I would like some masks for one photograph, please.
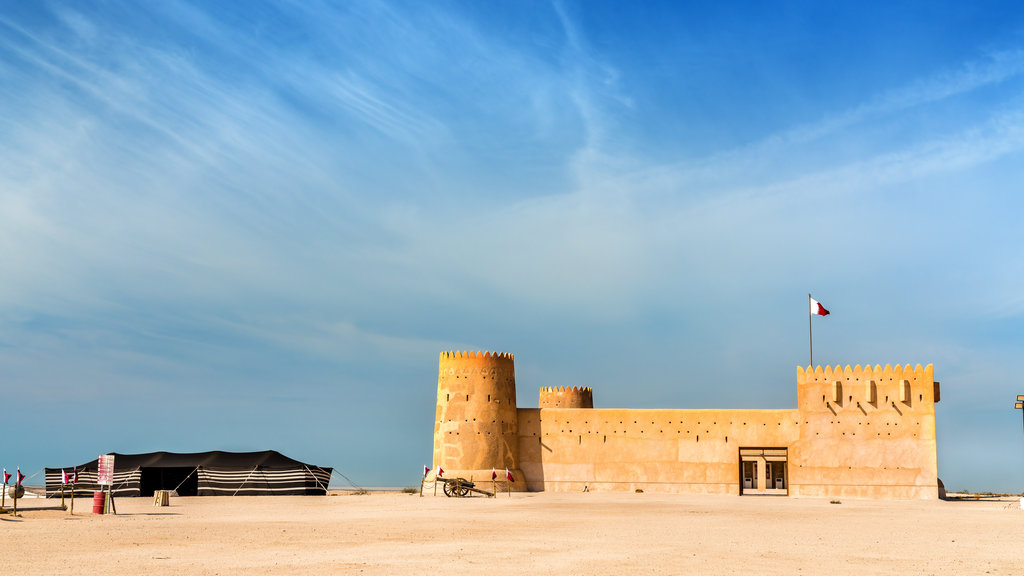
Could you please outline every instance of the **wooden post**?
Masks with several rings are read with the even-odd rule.
[[[61,486],[61,507],[66,510],[67,508],[65,502],[65,486],[63,483]]]
[[[74,481],[71,486],[71,493],[70,514],[73,515],[74,513],[74,500],[75,496],[74,489],[75,483],[74,485]]]
[[[112,484],[109,484],[107,488],[107,496],[105,504],[105,514],[109,514],[111,513],[115,515],[117,514],[116,510],[116,506],[113,499],[112,490]]]

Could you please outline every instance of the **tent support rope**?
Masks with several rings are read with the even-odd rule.
[[[245,484],[256,470],[260,467],[257,465],[249,474],[240,486],[236,490],[232,495],[233,496],[237,495],[238,491],[240,491]]]
[[[192,474],[197,472],[199,468],[199,466],[197,466],[192,472],[183,479],[179,485],[177,485],[173,491],[177,494],[177,491],[180,486],[184,484],[184,483]]]
[[[342,478],[346,481],[352,486],[358,490],[365,490],[356,484],[352,481],[346,476],[335,469],[332,469],[332,474],[336,474]]]
[[[141,467],[137,467],[134,471],[127,476],[116,488],[112,488],[112,490],[120,490],[126,483],[130,481],[133,475],[137,472],[139,473],[139,478],[140,486],[141,488]]]
[[[317,477],[311,470],[308,466],[304,464],[305,469],[308,471],[313,478],[315,482],[320,488],[324,490],[326,496],[327,491],[327,488],[320,483]]]

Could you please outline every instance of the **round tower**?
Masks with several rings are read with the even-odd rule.
[[[545,408],[582,408],[593,409],[593,392],[591,387],[542,387],[540,390],[538,407],[542,409]]]
[[[492,468],[501,471],[501,479],[506,468],[514,475],[513,489],[525,490],[525,479],[519,467],[518,448],[518,428],[514,365],[513,356],[507,353],[475,352],[442,352],[439,361],[438,392],[435,422],[433,463],[435,472],[440,466],[448,478],[461,477],[478,481],[490,480]]]

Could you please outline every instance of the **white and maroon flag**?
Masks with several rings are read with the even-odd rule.
[[[442,477],[444,472],[443,467],[442,469],[439,465],[438,471],[436,475],[436,477]]]
[[[62,485],[66,485],[70,483],[69,481],[69,477],[68,473],[64,470],[62,468]]]
[[[26,477],[20,472],[20,467],[18,467],[17,470],[17,485],[21,485],[23,481]]]
[[[426,477],[430,470],[430,468],[426,466],[424,466],[423,469],[423,477]]]
[[[3,475],[4,479],[3,483],[6,485],[9,481],[11,475],[7,472],[5,468],[3,470]]]
[[[496,472],[495,468],[492,467],[492,481],[495,480],[497,475]]]
[[[74,467],[73,472],[71,478],[73,484],[77,484],[79,480],[79,473],[76,467],[75,469]]]
[[[825,316],[831,313],[819,302],[813,298],[809,298],[810,304],[810,313],[813,315]]]
[[[512,475],[508,469],[507,467],[506,469],[506,476],[509,482],[513,482],[515,481]]]

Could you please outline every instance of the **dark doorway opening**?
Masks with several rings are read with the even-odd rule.
[[[177,496],[196,496],[198,492],[198,474],[195,467],[154,467],[141,469],[140,490],[140,497],[152,496],[156,490],[177,490]]]
[[[740,473],[740,495],[754,494],[763,495],[788,495],[788,447],[768,448],[757,448],[739,447]]]

